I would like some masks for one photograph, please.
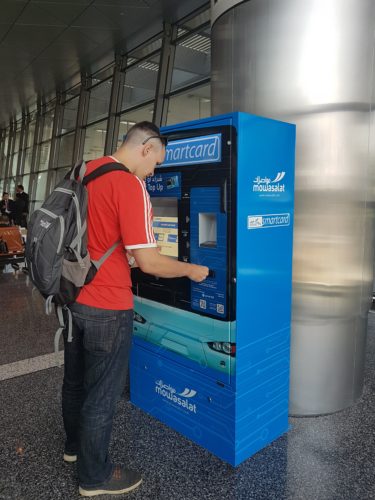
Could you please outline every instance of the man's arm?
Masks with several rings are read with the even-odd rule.
[[[156,247],[132,249],[132,254],[142,271],[151,275],[166,278],[187,277],[193,281],[200,282],[207,278],[209,270],[208,267],[199,265],[181,262],[169,257],[160,254]]]

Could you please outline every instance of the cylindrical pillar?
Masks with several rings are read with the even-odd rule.
[[[374,241],[374,119],[373,115],[375,2],[370,0],[253,0],[242,2],[227,1],[228,10],[223,9],[226,0],[213,1],[213,13],[221,9],[212,27],[212,114],[234,111],[242,111],[297,123],[294,254],[293,263],[293,305],[291,359],[290,413],[300,415],[314,415],[334,412],[351,405],[362,393],[367,318],[372,296]],[[270,297],[271,305],[278,297]]]

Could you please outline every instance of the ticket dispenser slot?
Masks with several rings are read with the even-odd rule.
[[[212,248],[217,248],[217,217],[215,213],[199,213],[199,247]]]

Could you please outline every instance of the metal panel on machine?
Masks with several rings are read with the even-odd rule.
[[[194,283],[186,278],[160,279],[133,268],[132,274],[135,303],[134,337],[131,361],[131,400],[138,406],[235,466],[287,430],[289,369],[289,352],[293,215],[295,126],[242,113],[234,113],[165,128],[162,132],[170,137],[165,161],[147,182],[154,213],[154,230],[161,253],[180,260],[209,266],[210,275],[203,283]]]

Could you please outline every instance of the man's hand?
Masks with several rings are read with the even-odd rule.
[[[206,279],[208,275],[209,271],[209,267],[194,264],[190,264],[190,267],[189,272],[187,277],[193,281],[198,282],[200,282]]]
[[[132,249],[132,253],[142,271],[149,274],[160,277],[168,278],[187,277],[193,281],[200,282],[207,278],[209,271],[208,267],[199,265],[182,262],[160,254],[156,247],[149,248]]]

